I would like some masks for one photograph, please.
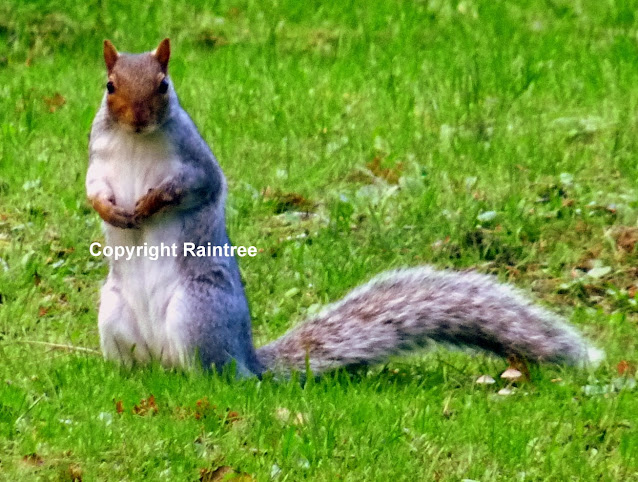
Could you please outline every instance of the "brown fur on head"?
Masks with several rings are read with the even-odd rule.
[[[112,119],[121,125],[138,133],[152,131],[162,123],[167,115],[169,99],[167,91],[168,87],[167,70],[170,53],[170,42],[167,37],[159,45],[155,51],[141,54],[119,54],[109,40],[104,40],[104,56],[108,75],[107,92],[107,101],[108,111]]]

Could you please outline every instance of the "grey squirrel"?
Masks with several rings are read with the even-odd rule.
[[[234,360],[240,375],[259,375],[266,371],[286,374],[292,371],[305,371],[307,362],[315,375],[342,367],[380,362],[393,355],[423,347],[430,341],[479,348],[504,356],[513,355],[529,360],[581,365],[597,363],[604,355],[559,316],[531,302],[522,292],[482,274],[436,270],[428,266],[384,272],[266,346],[255,349],[252,339],[249,309],[235,256],[192,257],[179,248],[177,255],[152,260],[142,255],[110,260],[109,273],[101,292],[98,320],[102,352],[106,358],[128,364],[158,360],[166,367],[189,367],[198,360],[206,367],[220,368]],[[104,98],[91,128],[86,189],[89,202],[102,218],[107,246],[130,247],[192,243],[219,246],[230,243],[225,226],[226,181],[218,162],[187,113],[181,107],[168,74],[170,39],[164,39],[154,51],[140,54],[120,54],[107,39],[103,46],[108,78]]]

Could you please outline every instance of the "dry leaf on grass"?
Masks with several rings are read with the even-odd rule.
[[[235,411],[229,410],[226,415],[225,420],[226,423],[233,423],[237,422],[241,420],[239,413]]]
[[[631,376],[636,373],[636,365],[634,362],[630,362],[625,360],[621,360],[617,365],[617,373],[622,376],[623,375]]]
[[[252,476],[246,473],[238,472],[232,467],[228,466],[221,466],[214,469],[207,469],[209,468],[200,469],[200,475],[199,482],[218,482],[225,481],[246,482],[250,482],[255,480]]]
[[[638,242],[638,228],[634,227],[620,226],[616,228],[612,234],[616,242],[617,248],[627,253],[633,252],[635,247]]]
[[[217,407],[216,405],[211,405],[207,397],[202,398],[196,401],[196,407],[193,413],[193,415],[196,420],[200,420],[207,417],[212,413],[214,413]]]
[[[57,109],[65,104],[67,99],[59,93],[55,93],[52,97],[44,96],[43,99],[49,110],[49,112],[54,113]]]
[[[287,193],[271,189],[268,185],[262,192],[263,199],[274,202],[274,213],[279,214],[289,211],[294,211],[309,212],[314,210],[317,205],[300,194],[292,192]]]
[[[207,30],[202,32],[197,36],[197,41],[207,47],[211,48],[223,46],[229,43],[227,39],[222,35],[216,32]]]
[[[225,412],[219,413],[217,410],[217,405],[211,404],[207,397],[203,397],[202,399],[197,400],[194,408],[181,406],[175,407],[175,413],[179,419],[183,419],[192,417],[197,420],[202,420],[212,416],[216,417],[225,424],[232,424],[241,421],[242,418],[238,412],[227,408]]]
[[[69,481],[76,482],[82,482],[82,472],[81,467],[77,464],[72,463],[71,465],[70,463],[66,472],[66,475]]]
[[[396,163],[394,167],[385,168],[381,166],[381,157],[377,156],[371,161],[366,164],[367,169],[371,171],[376,177],[383,179],[390,184],[398,184],[400,178],[402,174],[404,169],[404,165],[400,162]]]
[[[144,416],[149,414],[153,415],[157,414],[159,410],[156,404],[154,396],[151,394],[148,399],[142,399],[139,404],[134,406],[133,413],[140,416]]]
[[[115,403],[115,407],[116,413],[121,414],[124,412],[123,402],[124,401],[120,400],[115,401],[115,399],[113,400]]]
[[[35,453],[25,455],[22,459],[22,462],[26,465],[28,466],[35,467],[43,466],[45,462],[44,461],[44,460],[39,454]]]

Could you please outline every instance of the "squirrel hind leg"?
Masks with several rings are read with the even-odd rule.
[[[117,286],[108,278],[102,289],[98,318],[98,324],[101,348],[105,358],[122,364],[129,367],[137,362],[146,363],[151,360],[151,355],[144,340],[139,332],[133,311],[126,301]]]
[[[192,277],[174,300],[173,319],[177,333],[190,332],[190,340],[204,369],[211,369],[221,372],[231,363],[235,365],[236,375],[241,378],[261,375],[263,369],[257,357],[252,341],[252,335],[250,329],[250,315],[245,298],[239,289],[241,285],[229,278],[226,273],[221,269],[213,273],[217,275],[214,279],[209,276]]]

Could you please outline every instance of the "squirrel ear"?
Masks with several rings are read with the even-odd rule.
[[[109,72],[112,70],[115,63],[119,55],[117,51],[113,45],[109,40],[104,40],[104,58],[107,68]]]
[[[160,63],[163,71],[166,73],[170,56],[170,38],[166,38],[162,40],[157,48],[153,53],[153,54],[157,59]]]

